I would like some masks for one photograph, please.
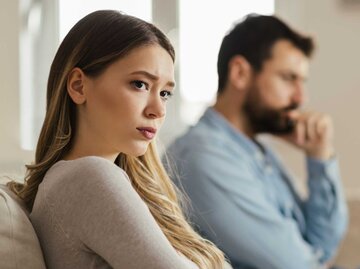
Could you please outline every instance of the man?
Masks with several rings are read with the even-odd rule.
[[[175,162],[178,176],[176,182],[191,200],[190,215],[191,220],[203,235],[218,245],[230,259],[234,268],[291,269],[328,268],[332,263],[338,247],[347,227],[347,210],[342,190],[338,167],[333,145],[333,125],[330,116],[321,113],[299,110],[305,99],[304,92],[304,84],[308,75],[309,59],[313,50],[313,41],[309,38],[296,33],[280,20],[273,16],[250,15],[233,29],[223,40],[218,57],[218,72],[219,80],[217,101],[213,107],[208,108],[197,124],[170,146],[168,153],[170,160]],[[282,138],[305,153],[307,165],[309,197],[302,201],[293,186],[293,180],[274,153],[257,139],[257,134],[268,133]]]

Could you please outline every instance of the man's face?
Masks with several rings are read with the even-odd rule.
[[[263,62],[261,71],[255,75],[251,84],[249,87],[243,108],[248,117],[251,128],[256,133],[261,133],[284,134],[292,132],[295,126],[294,122],[290,120],[289,115],[290,112],[299,108],[304,103],[304,83],[308,75],[309,61],[302,51],[297,48],[288,41],[284,40],[279,40],[273,45],[271,57]]]

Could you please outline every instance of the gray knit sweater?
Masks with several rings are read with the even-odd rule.
[[[108,160],[98,157],[86,157],[75,160],[69,161],[60,161],[51,167],[39,187],[34,206],[30,218],[39,237],[48,269],[96,269],[100,268],[131,269],[194,269],[198,267],[179,253],[173,248],[156,222],[146,205],[131,185],[127,175],[123,170]]]

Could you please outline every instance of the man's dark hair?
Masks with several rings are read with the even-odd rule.
[[[310,57],[314,48],[314,43],[311,37],[304,36],[294,31],[282,21],[278,18],[274,16],[269,16],[253,14],[250,14],[241,22],[235,25],[235,26],[224,38],[222,42],[218,56],[218,62],[217,66],[218,72],[218,94],[221,94],[227,82],[228,70],[228,64],[232,57],[236,55],[242,55],[251,65],[254,71],[257,72],[261,71],[263,62],[271,57],[271,51],[275,42],[282,39],[290,41],[295,47],[299,49],[308,57]]]

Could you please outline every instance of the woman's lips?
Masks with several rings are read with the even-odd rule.
[[[137,128],[138,132],[139,130],[143,136],[147,139],[149,139],[149,140],[154,138],[156,134],[157,129],[150,127],[141,127]]]

